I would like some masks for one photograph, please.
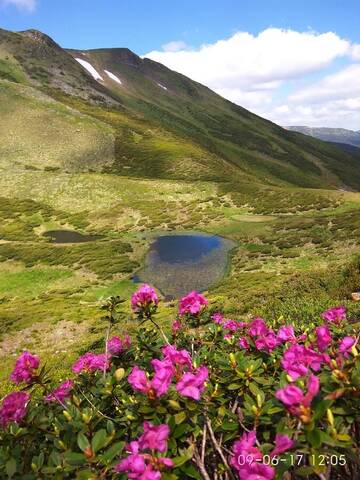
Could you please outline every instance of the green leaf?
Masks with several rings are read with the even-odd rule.
[[[302,477],[306,477],[312,474],[314,471],[313,467],[309,466],[303,466],[295,470],[296,474],[302,476]]]
[[[330,400],[322,400],[316,405],[314,409],[314,413],[313,417],[314,421],[316,421],[322,417],[325,413],[327,409],[331,406],[333,402]]]
[[[120,453],[123,449],[125,444],[125,442],[118,442],[113,445],[107,450],[105,452],[101,457],[101,458],[103,462],[108,463],[112,461],[116,456],[120,454]]]
[[[228,388],[226,389],[231,390],[237,390],[241,388],[242,386],[242,384],[236,383],[232,383],[226,387]]]
[[[64,456],[65,460],[69,465],[75,465],[73,466],[85,464],[84,463],[86,462],[86,459],[84,455],[79,453],[73,452],[66,452]]]
[[[77,438],[77,443],[80,449],[83,451],[84,451],[91,446],[88,440],[85,435],[81,432],[79,432]]]
[[[315,448],[318,448],[321,444],[321,433],[318,429],[314,429],[308,432],[307,433],[307,439],[311,445]]]
[[[191,445],[185,452],[183,455],[176,457],[172,459],[174,463],[175,467],[179,467],[186,463],[188,461],[193,457],[194,449],[193,445],[192,447]]]
[[[187,431],[189,427],[188,424],[184,424],[177,426],[172,434],[173,438],[179,438]]]
[[[180,412],[174,416],[176,426],[182,423],[186,418],[187,416],[185,412],[183,411],[181,412]]]
[[[222,429],[226,431],[233,431],[238,429],[238,425],[239,424],[235,423],[226,422],[222,424]]]
[[[92,449],[95,453],[101,449],[106,445],[108,438],[107,439],[107,434],[105,429],[100,429],[102,430],[97,431],[94,436],[91,443],[92,447]]]
[[[14,458],[11,458],[11,459],[7,461],[5,466],[8,477],[11,478],[13,477],[17,470],[17,466],[16,461]]]
[[[108,420],[107,423],[107,431],[109,435],[110,435],[114,434],[115,430],[114,423],[110,420]]]
[[[194,466],[194,465],[190,464],[184,465],[180,468],[181,472],[186,474],[187,476],[196,480],[201,480],[202,478],[201,476]]]
[[[53,450],[50,455],[49,457],[49,461],[50,461],[52,465],[57,466],[61,465],[61,457],[59,453],[55,450]]]
[[[76,480],[92,480],[96,479],[95,473],[90,470],[81,470],[83,471],[78,472],[76,476]]]

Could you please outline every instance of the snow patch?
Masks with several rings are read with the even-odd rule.
[[[120,84],[122,84],[122,82],[116,75],[111,72],[107,70],[104,70],[104,71],[108,76],[111,79],[116,82]]]
[[[99,80],[103,81],[103,79],[101,76],[93,66],[88,62],[84,60],[79,58],[75,58],[75,60],[79,62],[93,77],[95,80]]]
[[[156,84],[161,88],[165,90],[167,90],[169,89],[165,86],[159,83]]]

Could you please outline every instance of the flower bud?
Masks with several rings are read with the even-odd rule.
[[[334,425],[334,417],[332,412],[331,409],[327,409],[327,419],[329,423],[333,428]]]
[[[256,415],[257,417],[258,413],[258,408],[254,405],[252,405],[251,409],[255,416]]]
[[[123,379],[125,375],[125,371],[124,368],[118,368],[114,373],[115,380],[118,382],[119,382]]]
[[[94,453],[92,449],[90,448],[92,447],[88,447],[84,450],[84,454],[88,460],[89,459],[90,459],[94,457]]]
[[[83,421],[87,424],[89,424],[92,418],[92,416],[88,414],[84,413],[82,413],[82,417]]]
[[[171,398],[168,402],[169,406],[176,410],[181,410],[181,407],[178,401],[174,400],[171,400]]]
[[[65,417],[69,422],[73,421],[73,419],[69,412],[66,409],[65,411],[64,409],[63,414]]]

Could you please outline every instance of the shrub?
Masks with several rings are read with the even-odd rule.
[[[116,327],[122,299],[111,297],[102,308],[107,327],[105,352],[86,352],[74,363],[71,375],[57,386],[51,386],[50,372],[37,356],[25,351],[16,362],[12,378],[23,389],[9,394],[0,405],[0,477],[27,480],[42,478],[65,479],[141,479],[145,480],[212,479],[268,480],[285,478],[356,479],[360,474],[358,451],[359,439],[360,358],[357,348],[359,335],[342,306],[331,308],[312,321],[315,326],[304,330],[276,318],[268,323],[258,317],[247,322],[224,318],[221,312],[213,312],[204,296],[193,292],[180,300],[178,315],[169,334],[164,331],[156,316],[159,300],[154,290],[145,284],[134,294],[131,304],[139,325],[136,340],[109,335]]]

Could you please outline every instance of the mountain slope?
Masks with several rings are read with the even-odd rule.
[[[288,126],[286,128],[292,131],[296,131],[325,141],[332,142],[340,144],[347,144],[352,145],[356,147],[360,147],[360,132],[358,132],[351,130],[340,128],[314,127],[300,126]]]
[[[86,51],[64,50],[46,35],[33,30],[17,33],[0,30],[0,78],[32,86],[90,119],[96,119],[106,128],[110,128],[114,139],[115,149],[113,162],[104,161],[104,171],[138,177],[213,180],[236,182],[255,182],[268,185],[360,189],[359,158],[341,151],[324,143],[283,129],[224,99],[207,88],[149,59],[142,59],[127,49],[102,49]],[[84,170],[89,170],[85,159]],[[73,140],[76,149],[77,140],[75,136]]]
[[[351,178],[358,163],[348,155],[330,149],[325,145],[300,138],[224,99],[207,88],[149,59],[142,59],[126,49],[100,49],[87,51],[68,51],[76,58],[83,58],[101,74],[105,85],[122,97],[123,104],[160,123],[178,134],[189,136],[209,150],[237,166],[245,173],[252,175],[255,171],[258,181],[276,183],[280,180],[296,185],[316,187],[337,183],[336,176],[340,176],[340,182],[350,183],[353,188],[358,188],[360,178]],[[105,70],[115,75],[121,84],[104,74]]]

